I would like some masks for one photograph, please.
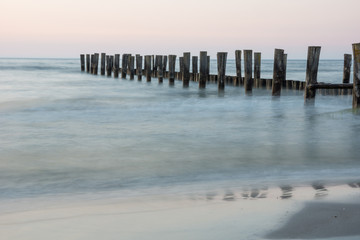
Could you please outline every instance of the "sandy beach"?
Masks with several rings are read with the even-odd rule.
[[[2,202],[0,218],[0,232],[3,239],[94,239],[223,239],[225,235],[227,239],[318,239],[358,239],[360,235],[360,206],[359,202],[360,190],[357,185],[343,185],[319,188],[315,186],[260,189],[236,189],[197,193],[190,193],[179,196],[174,195],[150,196],[127,198],[111,195],[93,196],[90,201],[88,196],[69,196],[27,199],[20,202]]]

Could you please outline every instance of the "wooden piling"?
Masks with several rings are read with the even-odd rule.
[[[353,62],[354,60],[353,67],[353,93],[352,91],[353,99],[353,108],[360,108],[360,43],[357,43],[352,45],[353,47]]]
[[[93,71],[94,67],[94,54],[91,54],[90,57],[90,73],[93,74],[94,70]]]
[[[261,53],[259,52],[255,52],[254,55],[254,77],[255,87],[260,87],[261,71]]]
[[[236,68],[236,75],[237,79],[235,85],[238,86],[242,85],[243,84],[242,81],[241,63],[241,57],[242,51],[240,50],[236,50],[235,52]]]
[[[207,56],[207,64],[206,69],[207,79],[209,82],[210,78],[210,60],[211,62],[210,56]]]
[[[207,78],[207,71],[208,61],[207,52],[205,51],[201,51],[200,54],[200,69],[199,74],[199,88],[204,88],[206,87],[206,83],[208,79]]]
[[[129,54],[123,54],[122,57],[122,62],[121,77],[122,79],[126,79],[128,67],[129,58]]]
[[[244,71],[245,75],[244,80],[244,84],[245,92],[251,92],[252,90],[252,85],[253,87],[252,80],[252,50],[244,50]]]
[[[161,83],[163,82],[163,56],[159,55],[156,56],[157,68],[157,72],[158,82]]]
[[[169,84],[174,84],[175,77],[175,73],[176,59],[176,55],[170,55],[168,56],[169,64]]]
[[[193,56],[192,59],[192,79],[193,81],[197,81],[196,77],[198,72],[198,58],[197,56]]]
[[[225,86],[225,76],[226,68],[227,52],[218,52],[217,55],[218,74],[218,79],[217,77],[218,85],[218,90],[224,90]]]
[[[150,70],[152,72],[152,76],[156,77],[155,76],[156,71],[155,60],[155,55],[151,55]]]
[[[136,73],[137,71],[138,80],[142,80],[142,65],[143,59],[141,58],[143,58],[140,54],[136,54]]]
[[[274,56],[273,78],[272,87],[272,96],[280,96],[281,92],[282,83],[284,82],[284,76],[285,78],[284,72],[285,74],[284,67],[284,50],[280,49],[275,49]]]
[[[312,84],[316,84],[317,82],[317,77],[319,61],[320,55],[321,47],[317,46],[312,46],[308,47],[307,63],[306,74],[306,81],[305,92],[304,96],[305,102],[315,98],[316,93],[316,89],[309,87]]]
[[[90,73],[90,54],[86,54],[86,72]]]
[[[352,55],[350,54],[344,54],[344,60],[343,77],[343,83],[349,83],[350,81],[350,73],[351,69]],[[348,89],[342,89],[342,93],[343,95],[347,95],[348,93]]]
[[[113,70],[113,66],[114,58],[113,56],[107,56],[107,62],[108,60],[107,65],[107,76],[111,76]]]
[[[284,73],[284,77],[282,82],[282,86],[285,87],[286,87],[290,84],[292,87],[292,82],[287,83],[286,77],[287,63],[287,54],[283,54],[283,61]]]
[[[145,69],[146,81],[149,82],[151,81],[151,77],[152,71],[151,67],[152,57],[151,55],[146,55],[145,58]]]
[[[135,71],[134,69],[135,57],[130,54],[128,56],[128,67],[130,74],[130,80],[134,80]]]
[[[191,60],[190,52],[186,52],[184,53],[183,54],[183,64],[182,75],[183,87],[187,87],[189,86],[190,76],[190,58]]]
[[[98,74],[98,70],[99,58],[99,53],[95,53],[94,56],[94,63],[93,70],[93,74],[96,75]]]
[[[113,66],[114,74],[114,78],[118,78],[119,76],[120,59],[120,54],[115,54],[114,61],[114,68]]]
[[[179,57],[179,72],[178,79],[182,80],[183,73],[184,67],[184,57]]]
[[[101,75],[105,75],[105,64],[106,54],[105,53],[101,53],[101,70],[100,68]]]
[[[80,54],[81,69],[81,71],[85,71],[85,55],[84,54]]]

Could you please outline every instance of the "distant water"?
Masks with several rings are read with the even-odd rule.
[[[351,96],[317,96],[315,106],[304,106],[302,92],[283,90],[280,98],[273,99],[269,91],[255,88],[252,96],[246,96],[242,87],[226,86],[225,94],[218,94],[216,85],[210,84],[203,90],[199,90],[196,83],[191,83],[189,88],[184,89],[179,81],[170,87],[166,78],[162,85],[154,78],[150,84],[144,81],[115,79],[80,72],[79,59],[0,59],[0,199],[4,199],[63,194],[118,192],[125,194],[155,194],[169,191],[182,193],[188,189],[215,188],[230,186],[275,185],[294,183],[310,184],[314,182],[335,183],[346,183],[359,180],[360,164],[360,116],[351,110]],[[320,63],[318,81],[340,83],[342,79],[342,60],[324,60]],[[288,60],[287,79],[304,81],[306,60]],[[272,60],[262,60],[262,78],[272,78]],[[235,75],[234,61],[228,60],[227,75]],[[211,72],[216,73],[216,61],[211,61]]]

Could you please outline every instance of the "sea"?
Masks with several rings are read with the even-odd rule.
[[[147,83],[144,76],[142,81],[102,76],[89,74],[80,70],[80,59],[43,59],[1,58],[0,63],[0,202],[42,197],[73,196],[85,196],[89,198],[103,198],[107,196],[138,197],[150,195],[177,194],[235,187],[331,184],[349,184],[360,181],[360,113],[352,109],[352,95],[327,95],[317,94],[314,105],[304,105],[303,91],[283,89],[280,97],[272,97],[270,90],[254,88],[251,95],[245,93],[244,87],[226,86],[224,92],[218,92],[216,84],[208,83],[205,89],[199,89],[197,82],[190,82],[189,88],[184,88],[178,79],[170,86],[167,78],[160,84],[156,77]],[[342,83],[343,60],[321,60],[319,65],[318,82]],[[306,60],[287,60],[287,79],[305,81]],[[273,60],[262,60],[261,78],[272,78]],[[227,62],[226,75],[235,75],[235,61],[230,58]],[[216,59],[211,61],[211,73],[217,73]]]

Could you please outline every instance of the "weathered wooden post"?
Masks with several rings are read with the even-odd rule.
[[[120,54],[115,54],[114,63],[114,78],[118,78],[119,76],[120,59]]]
[[[129,56],[129,54],[123,54],[122,57],[122,62],[121,77],[122,79],[126,79],[127,72],[128,68]]]
[[[155,58],[155,65],[154,76],[157,77],[159,76],[157,76],[158,74],[158,70],[160,66],[161,64],[162,66],[162,56],[160,55],[156,55]],[[161,58],[161,63],[160,61]]]
[[[168,60],[169,58],[169,84],[174,84],[175,77],[175,73],[176,59],[176,55],[169,55]]]
[[[287,54],[283,54],[283,60],[284,72],[284,76],[282,84],[283,87],[288,87],[286,86],[292,87],[292,82],[289,81],[288,83],[286,79],[287,62]]]
[[[179,57],[179,66],[178,79],[181,80],[182,80],[184,65],[184,59],[183,57]]]
[[[90,54],[86,54],[86,72],[90,73],[90,65],[91,67],[90,60]]]
[[[85,71],[85,55],[84,54],[80,54],[81,69],[81,71]]]
[[[192,59],[192,79],[193,81],[197,81],[196,77],[198,72],[198,58],[197,56],[193,56]]]
[[[142,80],[142,62],[143,60],[141,55],[140,54],[136,54],[136,70],[138,78],[138,80]]]
[[[163,69],[163,77],[167,77],[165,76],[166,74],[166,68],[168,60],[168,58],[165,54],[165,56],[163,56],[163,63],[162,61]]]
[[[210,56],[207,56],[207,62],[206,71],[206,75],[207,81],[210,81],[210,60],[211,62]]]
[[[343,77],[343,83],[350,83],[350,75],[351,69],[352,55],[350,54],[344,54],[344,60]],[[350,91],[347,89],[342,89],[342,93],[343,95],[347,95]]]
[[[99,53],[95,53],[94,56],[94,67],[93,71],[95,72],[92,72],[96,75],[98,74],[98,70],[99,58]]]
[[[320,55],[321,47],[317,46],[312,46],[308,47],[307,63],[306,74],[306,78],[305,82],[306,82],[305,88],[305,92],[304,96],[305,102],[312,102],[309,100],[314,100],[316,93],[316,89],[313,87],[311,87],[312,84],[316,84],[317,82],[317,77],[319,61]]]
[[[157,73],[158,81],[159,83],[163,83],[163,56],[162,57],[161,55],[156,57],[157,59],[157,64],[158,68]]]
[[[130,54],[128,56],[128,67],[130,74],[130,80],[134,80],[134,76],[135,72],[134,67],[135,57]]]
[[[235,52],[236,68],[236,75],[237,79],[235,85],[238,86],[242,85],[242,80],[241,63],[241,57],[242,51],[240,50],[236,50]]]
[[[183,64],[182,75],[183,87],[187,87],[189,86],[190,76],[190,61],[191,55],[190,57],[190,52],[187,52],[183,53]]]
[[[150,70],[151,71],[153,76],[155,77],[156,71],[155,60],[155,56],[153,55],[151,55]]]
[[[90,57],[90,73],[93,74],[93,70],[94,72],[93,68],[94,70],[94,57],[95,59],[94,54],[91,54]]]
[[[199,80],[199,88],[204,88],[206,87],[206,83],[208,79],[207,78],[207,67],[208,65],[207,60],[208,62],[207,52],[205,51],[201,51],[200,54],[200,63]]]
[[[354,61],[353,74],[353,108],[360,108],[360,43],[357,43],[352,45],[353,47],[353,55]]]
[[[251,92],[252,90],[252,54],[252,50],[244,50],[244,76],[244,84],[245,92]]]
[[[113,70],[114,64],[114,56],[110,56],[109,59],[109,65],[108,72],[108,76],[111,76]]]
[[[284,82],[285,72],[284,67],[284,50],[280,49],[275,49],[274,56],[273,76],[272,89],[272,96],[280,96],[281,92],[282,83]]]
[[[259,52],[255,52],[254,55],[254,77],[255,87],[260,87],[261,71],[261,53]]]
[[[110,77],[111,75],[111,70],[108,69],[110,69],[110,56],[108,55],[106,55],[106,71],[108,76],[109,76],[109,72],[110,70]]]
[[[145,58],[145,67],[146,81],[149,82],[151,81],[151,77],[152,71],[151,67],[152,57],[151,55],[146,55]]]
[[[226,68],[227,52],[218,52],[217,55],[218,74],[218,90],[224,90],[225,86],[225,76]]]
[[[105,53],[101,53],[101,71],[100,69],[101,75],[105,75],[105,62],[106,54]]]

